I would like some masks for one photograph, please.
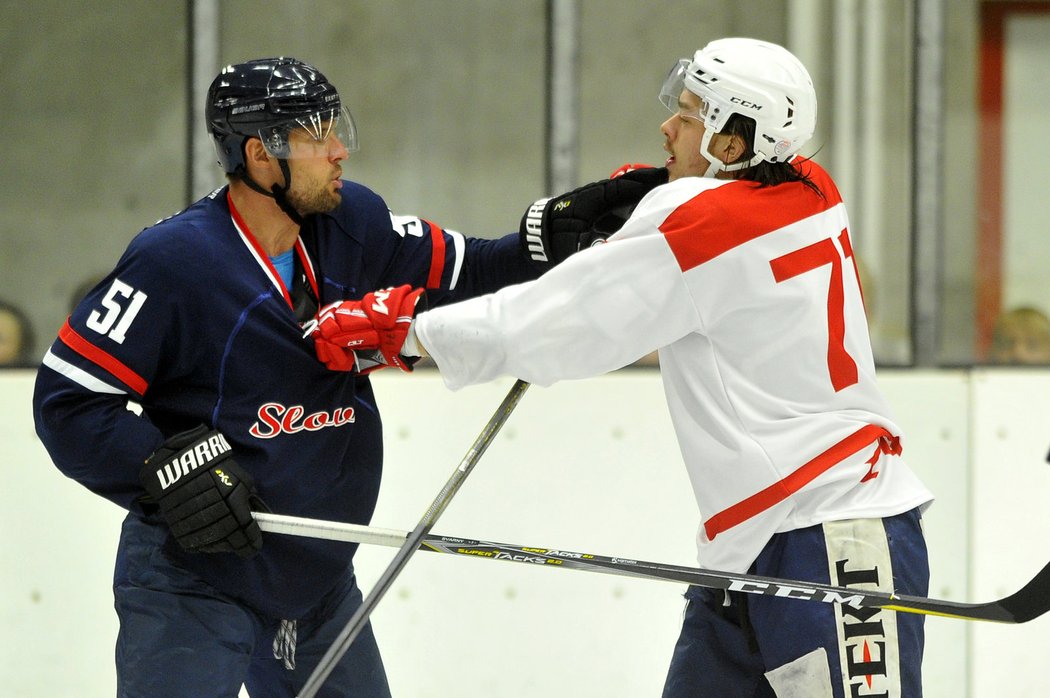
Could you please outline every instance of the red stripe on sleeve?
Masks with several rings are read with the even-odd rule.
[[[824,199],[798,181],[764,188],[754,182],[739,180],[702,192],[673,211],[660,227],[683,272],[694,268],[744,243],[829,209],[841,202],[840,194],[827,173],[814,163],[803,161],[798,165],[822,191]]]
[[[72,350],[105,370],[122,382],[127,385],[140,396],[144,394],[148,387],[147,381],[113,356],[87,341],[72,328],[67,320],[59,332],[59,339]]]
[[[432,253],[431,264],[427,281],[427,288],[440,288],[445,264],[445,243],[443,229],[435,223],[428,220],[422,219],[429,225],[431,233],[432,249]]]
[[[801,489],[820,475],[872,443],[880,442],[879,452],[900,454],[899,441],[882,426],[868,424],[809,461],[779,481],[718,513],[707,520],[704,524],[706,534],[711,541],[719,534],[757,515],[783,501]]]

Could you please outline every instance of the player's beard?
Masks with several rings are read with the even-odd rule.
[[[326,179],[322,182],[311,181],[300,186],[301,182],[297,182],[293,177],[293,186],[286,194],[286,199],[302,217],[313,214],[330,212],[338,206],[341,200],[341,194],[339,190],[331,191],[330,186],[331,179]]]

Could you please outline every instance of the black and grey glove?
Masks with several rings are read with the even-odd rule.
[[[643,167],[629,170],[612,178],[585,185],[563,195],[537,200],[526,210],[519,227],[520,240],[525,254],[535,261],[552,265],[558,264],[576,252],[603,241],[622,227],[636,204],[652,189],[669,181],[667,168]]]
[[[256,492],[251,477],[231,458],[232,448],[221,433],[202,425],[194,429],[177,434],[163,443],[147,460],[139,478],[151,499],[157,504],[175,539],[184,549],[194,552],[233,552],[243,558],[250,557],[262,548],[261,530],[252,515],[253,509],[266,511]]]

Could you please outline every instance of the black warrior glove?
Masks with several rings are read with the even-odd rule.
[[[266,510],[255,491],[252,479],[231,457],[231,447],[222,434],[202,425],[194,429],[178,434],[168,439],[148,458],[140,476],[142,483],[169,526],[176,540],[184,549],[194,552],[233,552],[243,558],[250,557],[262,547],[261,530],[251,514],[253,507]]]
[[[583,186],[560,196],[538,200],[529,207],[522,218],[519,229],[520,239],[525,252],[532,260],[552,265],[560,263],[576,252],[603,241],[622,227],[636,204],[652,189],[669,181],[667,168],[644,167],[631,170],[614,177]]]

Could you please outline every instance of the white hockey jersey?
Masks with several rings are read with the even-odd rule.
[[[652,191],[608,243],[578,253],[537,280],[419,315],[415,330],[452,390],[507,374],[540,385],[597,375],[625,366],[657,348],[667,403],[703,521],[697,534],[700,564],[711,569],[745,572],[772,535],[833,520],[894,515],[932,502],[932,496],[901,457],[901,434],[876,383],[875,369],[844,204],[831,178],[817,164],[799,159],[798,164],[821,190],[823,197],[797,181],[766,188],[749,181],[682,178]]]

